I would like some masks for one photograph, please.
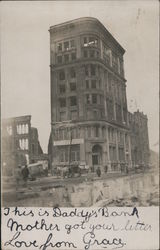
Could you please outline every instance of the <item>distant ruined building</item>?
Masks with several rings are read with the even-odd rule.
[[[124,63],[123,58],[125,51],[122,47],[101,23],[96,18],[85,17],[50,27],[50,60],[51,82],[51,133],[49,143],[49,155],[52,167],[74,166],[78,164],[88,165],[94,172],[99,165],[103,173],[107,165],[108,171],[119,171],[125,166],[132,168],[137,164],[149,164],[149,146],[148,133],[147,116],[138,111],[133,114],[128,113],[126,91],[126,81],[124,73]]]
[[[10,175],[10,176],[14,175],[14,171],[17,166],[18,168],[18,165],[23,166],[23,165],[36,162],[39,158],[39,157],[43,155],[43,152],[39,142],[38,136],[38,132],[37,128],[35,128],[31,127],[31,118],[30,114],[25,116],[15,117],[2,120],[2,171],[3,175]]]

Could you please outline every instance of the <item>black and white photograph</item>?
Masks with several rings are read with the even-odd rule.
[[[2,207],[65,207],[69,208],[82,207],[142,207],[159,206],[159,78],[159,1],[154,1],[3,1],[1,5],[1,152]]]

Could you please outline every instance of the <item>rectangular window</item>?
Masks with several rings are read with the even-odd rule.
[[[83,44],[84,46],[88,46],[87,39],[87,37],[84,37],[83,40],[84,41]]]
[[[60,150],[59,153],[59,158],[60,162],[64,162],[65,160],[65,154],[64,150]]]
[[[66,112],[60,112],[60,121],[65,121],[66,119]]]
[[[76,96],[72,96],[71,98],[70,96],[70,106],[76,106],[77,104],[77,97]]]
[[[76,154],[73,150],[73,152],[71,152],[71,161],[76,161]]]
[[[97,94],[92,94],[92,102],[93,104],[97,104]]]
[[[96,119],[98,114],[98,111],[97,110],[93,110],[93,118]]]
[[[91,82],[91,86],[92,88],[96,88],[96,80],[92,80]]]
[[[94,128],[94,135],[95,137],[99,137],[99,128],[100,127],[96,126]]]
[[[89,104],[91,103],[91,99],[89,94],[86,94],[86,103]]]
[[[59,80],[65,80],[65,73],[62,69],[59,73]]]
[[[66,99],[65,98],[61,98],[59,99],[60,105],[60,107],[66,107]]]
[[[64,83],[63,85],[61,85],[59,86],[59,90],[61,94],[65,93],[66,88],[65,87]]]
[[[72,145],[71,152],[71,161],[79,161],[80,159],[80,146],[78,145],[74,145],[73,147]]]
[[[70,89],[71,91],[75,91],[76,89],[76,82],[71,82],[70,85]]]
[[[89,53],[91,58],[94,58],[95,54],[95,51],[94,50],[90,50],[90,52]]]
[[[71,120],[76,120],[77,118],[77,111],[71,111]]]
[[[62,63],[62,56],[57,56],[57,62],[58,64]]]
[[[75,42],[76,41],[72,40],[70,42],[70,47],[73,48],[75,47]]]
[[[33,144],[31,144],[31,149],[33,155],[35,152],[35,145]]]
[[[76,76],[76,72],[74,68],[73,67],[70,71],[70,76],[71,78],[75,78]]]
[[[89,57],[88,56],[88,51],[86,50],[83,51],[84,57],[85,58]]]
[[[96,73],[96,69],[95,65],[91,65],[91,75],[93,76],[94,75],[95,77]]]
[[[71,58],[73,60],[71,61],[76,60],[76,53],[74,52],[75,53],[71,53]]]
[[[69,42],[67,41],[68,42],[64,42],[64,50],[69,50]]]
[[[65,161],[68,162],[69,160],[69,153],[67,148],[66,147],[65,154]]]
[[[58,52],[62,51],[62,43],[59,43],[57,47],[58,47]]]
[[[103,97],[104,96],[100,95],[100,104],[103,104]]]
[[[99,51],[96,51],[96,57],[99,58],[100,56],[100,55]]]
[[[64,61],[65,63],[69,62],[69,54],[65,54],[64,57]]]
[[[89,80],[86,80],[86,89],[89,89]]]
[[[88,66],[85,66],[85,75],[88,76],[89,76],[89,73]]]
[[[98,40],[94,37],[89,37],[89,45],[92,46],[96,46],[97,48]]]
[[[88,127],[87,130],[88,138],[92,137],[91,136],[91,127]]]

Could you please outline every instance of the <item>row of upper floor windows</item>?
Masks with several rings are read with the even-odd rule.
[[[28,150],[28,139],[20,139],[19,142],[19,148],[22,150]]]
[[[85,83],[85,88],[88,89],[101,89],[101,80],[97,80],[94,79],[90,80],[86,80]],[[61,84],[59,84],[59,93],[61,94],[65,94],[67,90],[67,86],[66,85],[65,83]],[[68,84],[67,85],[69,85],[69,86],[68,90],[71,91],[76,91],[77,89],[77,84],[74,80],[73,82],[71,82]]]
[[[99,65],[92,64],[88,64],[84,66],[83,65],[84,71],[84,73],[86,78],[84,87],[87,89],[92,88],[100,89],[102,88],[102,84],[101,79],[100,79],[104,72],[104,85],[106,91],[114,96],[115,96],[116,100],[118,101],[122,100],[124,104],[125,102],[126,104],[126,91],[124,86],[115,78],[113,78],[111,74],[107,74],[109,75],[107,77],[106,71],[103,71]],[[60,70],[58,73],[58,77],[60,81],[69,80],[74,78],[74,83],[70,83],[70,89],[71,91],[75,91],[76,90],[76,86],[75,79],[77,77],[77,73],[74,67],[72,67],[67,70]],[[60,86],[60,93],[65,93],[66,86]],[[93,79],[88,79],[91,78]]]
[[[63,64],[75,61],[77,59],[77,55],[75,50],[74,52],[68,52],[64,54],[58,54],[56,58],[56,63],[59,64]],[[83,49],[83,57],[86,58],[100,58],[100,52],[97,50],[89,50],[85,49],[84,51]]]
[[[95,125],[93,126],[81,127],[63,128],[54,130],[53,136],[54,134],[54,140],[65,140],[83,138],[81,137],[90,138],[97,138],[101,137],[105,139],[106,137],[107,139],[107,134],[106,127],[104,126]],[[115,129],[111,127],[109,127],[108,130],[108,139],[110,143],[116,143],[117,140],[119,144],[124,144],[124,141],[127,145],[128,143],[128,138],[129,140],[128,134],[122,132]]]
[[[59,119],[57,120],[61,121],[74,120],[76,120],[78,118],[78,114],[77,110],[71,110],[69,111],[68,109],[68,112],[64,111],[60,111],[59,114]]]
[[[126,98],[125,91],[123,90],[121,85],[113,85],[113,87],[111,83],[105,83],[107,91],[109,94],[113,94],[116,100],[118,101],[122,100],[124,104],[125,101],[126,103]],[[85,83],[84,87],[87,91],[87,89],[102,89],[102,83],[101,79],[88,79],[84,81],[86,82]],[[77,85],[76,81],[72,81],[68,83],[60,83],[58,87],[59,89],[59,93],[62,94],[66,93],[67,87],[68,85],[68,90],[71,91],[76,91],[77,89]]]
[[[99,75],[99,66],[91,64],[92,65],[86,65],[84,68],[86,77],[87,76],[94,76]],[[59,80],[65,80],[67,78],[66,73],[68,73],[64,70],[60,70],[59,73]],[[75,78],[76,76],[76,70],[72,67],[73,68],[69,69],[69,77],[71,78]]]
[[[90,77],[94,76],[99,77],[103,75],[104,75],[104,78],[107,89],[114,89],[115,86],[119,85],[119,88],[121,84],[118,84],[118,80],[115,78],[110,74],[109,73],[107,77],[107,72],[100,67],[99,65],[93,64],[88,64],[84,66],[83,67],[84,73],[86,77]],[[65,70],[63,69],[58,71],[58,76],[59,80],[64,80],[68,78],[75,78],[76,76],[76,71],[74,67],[72,67],[67,70]]]
[[[72,106],[77,106],[77,97],[76,96],[72,96],[70,97],[69,98],[69,105]],[[67,100],[64,96],[64,98],[61,98],[63,97],[59,98],[59,107],[62,108],[66,107],[67,105]]]
[[[70,50],[76,48],[76,43],[75,39],[70,39],[72,40],[68,40],[60,42],[57,43],[57,52],[61,52]],[[91,46],[93,46],[97,47],[98,45],[98,40],[97,38],[93,36],[88,36],[90,37],[82,37],[82,46],[86,47]]]
[[[125,126],[127,122],[127,110],[126,108],[121,106],[120,104],[116,103],[114,103],[112,99],[108,98],[106,98],[106,105],[107,115],[110,120],[115,120],[122,123],[122,121]],[[115,109],[114,107],[115,105]],[[123,115],[122,113],[123,111]]]
[[[70,82],[69,85],[69,90],[72,91],[76,91],[77,89],[77,87],[76,82]],[[59,87],[59,93],[61,94],[65,94],[66,92],[66,85],[64,84],[60,84]]]
[[[57,64],[60,64],[72,62],[76,60],[76,52],[71,52],[73,53],[66,53],[62,55],[58,55],[57,58]]]
[[[70,68],[68,71],[69,78],[76,78],[76,70],[74,68]],[[61,80],[61,81],[66,79],[67,78],[66,73],[66,71],[64,70],[60,70],[59,73],[59,80]]]
[[[95,49],[98,48],[100,49],[100,40],[98,37],[94,36],[84,36],[82,37],[81,38],[81,46],[84,48],[82,54],[84,58],[99,58],[100,56],[100,51]],[[123,63],[122,58],[121,58],[108,46],[103,42],[102,43],[102,50],[103,60],[104,60],[106,64],[110,65],[115,71],[122,75],[124,75]],[[57,44],[57,52],[60,53],[65,52],[77,47],[76,44],[76,40],[73,39],[71,40],[59,42]],[[65,55],[64,59],[62,56],[63,55],[57,57],[57,63],[62,63],[62,62],[66,63],[68,62],[76,59],[76,51],[75,54],[68,56],[70,55]],[[88,49],[89,47],[89,51]]]
[[[67,51],[76,47],[75,40],[73,39],[71,40],[69,40],[62,42],[57,43],[57,50],[58,52]]]
[[[16,126],[17,131],[16,129],[17,133],[18,134],[28,134],[29,130],[29,128],[28,124],[20,124]],[[13,133],[13,129],[12,125],[9,125],[6,127],[8,135],[12,135]]]
[[[86,104],[101,104],[102,105],[104,101],[104,99],[102,95],[98,94],[87,94],[85,95],[86,99],[85,97],[86,101]]]

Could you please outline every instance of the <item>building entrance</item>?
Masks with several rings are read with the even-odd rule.
[[[101,165],[102,161],[102,147],[99,145],[94,145],[92,149],[92,163],[93,167],[99,165]]]

